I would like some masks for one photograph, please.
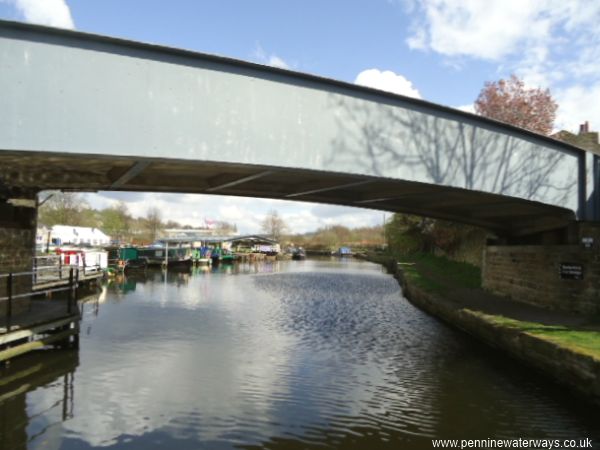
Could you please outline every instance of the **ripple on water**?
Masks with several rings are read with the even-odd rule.
[[[414,308],[401,299],[395,279],[375,273],[359,274],[305,272],[301,274],[282,274],[255,277],[255,286],[268,292],[277,299],[277,308],[273,310],[271,320],[278,323],[281,330],[294,336],[299,340],[299,345],[306,348],[302,365],[311,369],[293,383],[306,385],[320,407],[335,415],[340,415],[344,409],[351,422],[367,429],[388,424],[394,429],[426,436],[434,434],[436,421],[435,409],[432,405],[436,395],[436,378],[424,376],[431,368],[432,355],[424,335],[415,335],[413,323],[421,321],[420,314],[415,314]],[[411,320],[411,326],[406,326],[407,318]]]
[[[32,438],[29,448],[180,448],[411,448],[431,448],[430,437],[572,437],[600,435],[592,412],[577,407],[557,395],[554,389],[509,360],[495,355],[406,303],[395,280],[372,265],[353,262],[336,263],[305,261],[269,265],[270,274],[260,274],[256,266],[236,275],[218,271],[164,276],[159,271],[137,279],[137,290],[124,293],[114,288],[107,290],[105,303],[84,315],[83,333],[74,377],[66,385],[56,376],[31,392],[8,408],[14,417],[25,416],[26,432],[10,434]],[[63,419],[63,405],[67,405],[67,419]],[[64,392],[73,398],[63,403]]]

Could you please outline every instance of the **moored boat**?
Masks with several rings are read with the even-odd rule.
[[[292,259],[295,260],[303,260],[306,258],[306,254],[303,248],[301,247],[297,247],[299,248],[294,248],[292,252]]]
[[[211,256],[211,249],[206,246],[201,246],[203,247],[193,248],[192,253],[192,259],[194,264],[199,265],[209,265],[212,263]]]
[[[350,247],[340,247],[337,251],[333,253],[334,256],[345,257],[352,257],[353,255],[353,253]]]
[[[221,263],[226,264],[231,264],[234,262],[235,258],[235,257],[232,253],[228,252],[223,252],[221,256]]]
[[[192,264],[191,250],[188,248],[182,248],[178,247],[172,248],[156,245],[145,247],[139,249],[140,258],[146,260],[149,266],[183,266]]]

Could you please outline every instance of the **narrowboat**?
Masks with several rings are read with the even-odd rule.
[[[306,258],[306,254],[304,249],[301,247],[297,247],[292,250],[292,259],[295,260],[303,260]]]
[[[128,273],[129,272],[141,270],[146,270],[147,266],[147,260],[140,258],[138,249],[134,247],[106,247],[105,249],[108,254],[109,273],[115,273],[121,271]]]
[[[350,247],[340,247],[337,251],[333,253],[334,256],[345,257],[352,257],[353,255],[353,253]]]
[[[192,264],[191,249],[183,247],[176,247],[172,248],[156,245],[139,248],[139,252],[140,258],[146,260],[149,266],[184,266]]]

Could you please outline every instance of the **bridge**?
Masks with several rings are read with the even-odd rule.
[[[559,228],[576,219],[598,219],[598,156],[558,141],[477,116],[427,102],[315,76],[205,54],[58,29],[0,21],[0,97],[3,103],[0,124],[0,186],[3,199],[32,199],[38,191],[46,189],[206,193],[309,201],[411,213],[478,225],[504,235],[521,235],[541,230]]]
[[[475,115],[423,101],[316,76],[210,55],[82,33],[0,20],[0,272],[30,271],[34,249],[38,191],[49,189],[203,193],[307,201],[409,213],[471,224],[490,229],[507,242],[546,243],[549,235],[556,246],[518,249],[488,248],[483,279],[485,287],[540,303],[552,298],[552,306],[588,311],[599,311],[597,254],[600,237],[600,156],[562,142]],[[564,281],[559,267],[577,267],[579,280]],[[31,280],[13,289],[30,292]],[[593,243],[582,250],[581,242]]]

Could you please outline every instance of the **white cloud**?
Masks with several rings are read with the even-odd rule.
[[[422,0],[418,3],[423,16],[413,26],[413,33],[407,40],[409,47],[417,49],[429,49],[448,56],[468,56],[485,59],[498,60],[519,49],[524,50],[523,45],[543,58],[544,54],[544,46],[540,47],[540,43],[546,43],[551,37],[552,26],[560,19],[560,14],[554,7],[558,2],[554,1],[540,2],[532,0],[490,0],[483,2],[479,0]]]
[[[382,223],[382,212],[359,208],[355,208],[333,205],[324,205],[305,202],[209,195],[120,192],[101,192],[97,194],[86,194],[86,199],[93,208],[100,209],[112,206],[121,201],[125,202],[131,214],[135,217],[144,217],[150,205],[157,208],[163,213],[163,220],[172,220],[194,226],[204,226],[204,219],[221,220],[236,224],[239,231],[244,234],[260,233],[262,220],[270,210],[276,210],[287,224],[293,233],[303,233],[316,230],[321,227],[338,224],[350,227],[374,226]]]
[[[285,69],[289,69],[293,67],[293,66],[279,56],[273,53],[270,54],[265,51],[260,44],[257,43],[254,51],[252,56],[257,62],[275,67]]]
[[[535,84],[549,84],[564,79],[566,74],[577,76],[596,75],[600,57],[600,32],[596,25],[600,19],[600,3],[583,0],[550,0],[542,2],[533,0],[490,0],[483,2],[479,0],[420,0],[416,9],[419,13],[414,16],[411,35],[407,39],[407,44],[414,49],[433,51],[450,58],[468,57],[502,63],[504,70],[515,70]]]
[[[556,125],[556,129],[565,129],[574,132],[578,132],[578,126],[588,120],[592,130],[596,130],[600,129],[600,109],[598,106],[600,99],[600,81],[590,86],[576,85],[557,91],[555,96],[560,106],[557,112]]]
[[[355,80],[355,84],[374,88],[414,98],[422,98],[418,90],[413,86],[412,82],[408,80],[403,76],[388,70],[384,71],[380,71],[379,69],[374,68],[370,69],[364,70],[358,74]]]
[[[274,54],[273,54],[269,57],[268,61],[268,64],[274,67],[282,68],[285,69],[289,69],[290,67],[283,59]]]
[[[61,28],[75,29],[70,9],[65,0],[3,0],[3,2],[8,3],[15,7],[27,22]]]
[[[600,128],[600,113],[597,106],[600,90],[600,29],[597,25],[600,21],[600,3],[586,0],[550,0],[546,1],[526,0],[416,0],[408,2],[406,8],[414,12],[411,33],[406,42],[411,48],[424,51],[432,51],[444,56],[449,64],[460,68],[466,57],[497,63],[498,72],[502,78],[513,72],[524,79],[526,85],[548,87],[559,104],[556,124],[558,128],[576,129],[578,123],[589,120],[593,128]]]
[[[473,103],[469,104],[453,107],[456,109],[466,112],[474,114],[476,113],[475,111],[475,107]]]

